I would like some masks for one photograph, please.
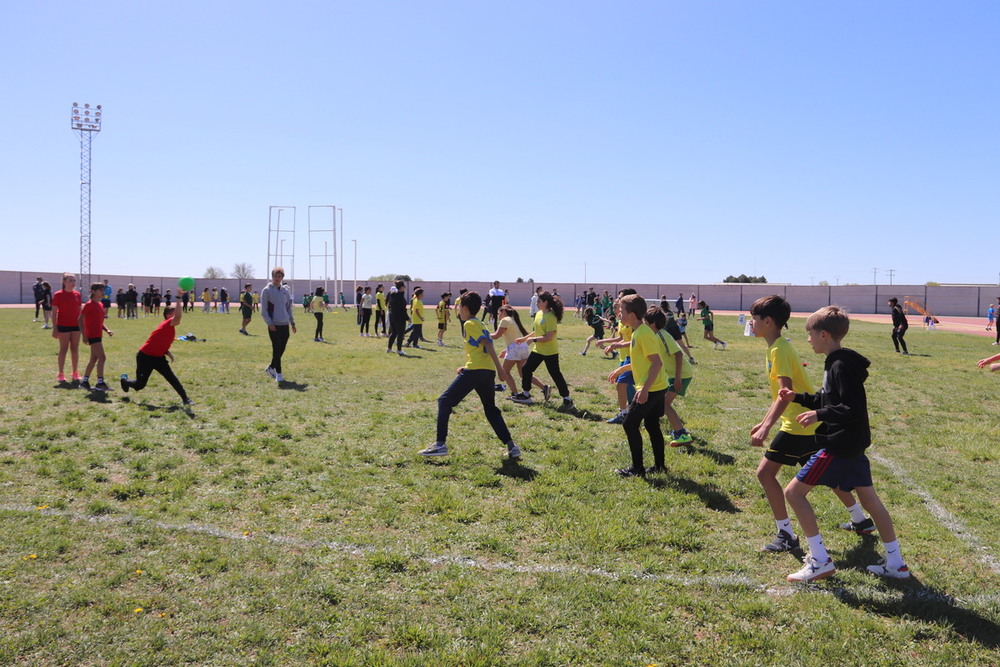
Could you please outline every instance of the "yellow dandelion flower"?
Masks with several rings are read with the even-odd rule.
[[[134,572],[139,575],[140,575],[144,574],[144,570],[140,569],[138,569]]]
[[[35,509],[39,510],[43,510],[48,508],[49,506],[46,504],[44,505],[39,506]]]
[[[157,615],[160,618],[164,618],[168,615],[164,612]]]
[[[28,558],[31,559],[37,559],[37,555],[35,554],[29,554]]]
[[[133,610],[133,613],[142,613],[144,610],[144,608],[140,607],[138,607]]]

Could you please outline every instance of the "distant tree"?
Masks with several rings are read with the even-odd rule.
[[[745,274],[741,274],[738,276],[729,275],[722,281],[725,283],[768,283],[764,276],[755,277],[757,276],[748,276]]]
[[[829,282],[825,280],[820,280],[818,283],[819,286],[829,286]]]
[[[518,283],[522,283],[524,282],[523,278],[519,277],[518,277],[515,282]]]
[[[223,279],[226,277],[225,272],[220,268],[211,266],[206,269],[204,273],[203,278],[212,280]]]
[[[406,274],[397,274],[392,280],[398,281],[411,282],[412,280],[410,276]],[[420,280],[419,278],[416,280]]]
[[[395,274],[382,274],[380,275],[371,276],[368,280],[370,282],[386,282],[393,281]]]
[[[250,263],[238,263],[234,265],[234,267],[230,277],[242,280],[249,280],[254,278],[254,269]]]
[[[927,286],[940,286],[940,283],[936,281],[929,281],[924,284]]]

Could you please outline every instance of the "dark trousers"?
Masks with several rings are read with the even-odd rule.
[[[370,325],[372,313],[372,309],[368,308],[367,310],[363,308],[360,328],[360,333],[370,333]],[[377,330],[377,324],[376,326],[376,332]]]
[[[531,352],[522,369],[522,391],[526,393],[531,390],[533,373],[544,361],[545,366],[558,390],[560,395],[564,398],[568,398],[570,394],[567,384],[560,370],[558,354],[552,355],[542,355],[536,352]]]
[[[495,404],[495,386],[496,375],[494,371],[484,369],[474,370],[464,369],[441,395],[438,400],[437,434],[436,441],[445,443],[448,433],[448,425],[451,412],[471,391],[476,390],[482,403],[485,415],[499,440],[506,445],[512,439],[500,409]]]
[[[316,312],[314,313],[316,320],[316,329],[315,338],[323,338],[323,312]]]
[[[272,346],[272,358],[270,366],[277,373],[282,373],[281,360],[287,345],[288,340],[290,336],[290,325],[275,325],[275,330],[272,331],[269,326],[268,331]]]
[[[649,392],[646,403],[639,404],[633,400],[630,404],[623,426],[627,439],[631,455],[633,470],[643,470],[643,441],[640,426],[644,426],[650,437],[655,466],[665,466],[665,443],[659,420],[664,415],[664,402],[666,390]]]
[[[397,349],[401,351],[405,329],[405,315],[395,316],[390,315],[389,322],[389,336],[387,349],[391,349],[395,341]]]
[[[907,347],[904,338],[906,331],[906,327],[894,327],[892,333],[892,340],[896,351],[899,352],[901,346],[904,353],[908,353]]]
[[[386,316],[384,310],[375,310],[375,331],[377,335],[380,330],[379,324],[381,324],[381,332],[384,336],[387,332],[386,327]]]
[[[35,313],[34,318],[37,320],[39,316],[39,312],[41,308],[42,304],[42,300],[36,300],[35,303]]]
[[[134,380],[125,380],[129,388],[138,391],[145,387],[151,374],[154,370],[160,373],[175,390],[183,401],[187,401],[188,397],[181,383],[172,370],[165,356],[156,357],[148,355],[140,351],[136,356],[136,376]]]
[[[423,325],[415,323],[412,326],[410,336],[407,341],[407,345],[411,345],[416,346],[423,339],[422,328]]]

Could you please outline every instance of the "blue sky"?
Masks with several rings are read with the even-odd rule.
[[[0,137],[0,197],[5,217],[0,269],[74,271],[79,268],[79,141],[68,125],[72,102],[102,104],[105,124],[93,143],[93,273],[201,275],[207,267],[247,262],[266,273],[269,205],[297,206],[296,279],[309,278],[306,207],[333,204],[344,209],[347,279],[354,277],[353,238],[358,240],[357,276],[401,272],[427,279],[583,281],[600,282],[718,282],[731,273],[763,274],[772,282],[886,283],[891,268],[894,283],[952,282],[997,283],[1000,270],[993,239],[1000,209],[1000,39],[1000,2],[471,2],[207,2],[139,3],[6,3],[0,34],[5,130]]]

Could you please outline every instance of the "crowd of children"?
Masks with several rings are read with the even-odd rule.
[[[826,548],[808,496],[815,486],[829,486],[845,507],[849,519],[838,527],[862,535],[879,533],[886,559],[867,568],[873,574],[894,579],[909,579],[909,570],[902,558],[892,519],[875,491],[866,452],[871,443],[865,388],[870,361],[841,344],[849,329],[849,316],[835,305],[819,309],[806,320],[806,336],[813,351],[826,357],[822,387],[814,389],[793,347],[783,335],[792,311],[786,299],[774,295],[756,300],[750,309],[752,334],[765,341],[766,374],[771,405],[749,432],[750,445],[764,449],[755,473],[776,524],[776,537],[761,548],[765,553],[801,552],[801,535],[807,546],[800,569],[788,575],[788,581],[806,582],[830,576],[837,569]],[[617,413],[608,422],[623,425],[630,463],[614,472],[625,478],[666,473],[666,444],[677,447],[695,443],[674,405],[678,397],[686,396],[692,382],[694,359],[687,336],[683,293],[675,300],[676,316],[665,296],[654,306],[633,290],[621,289],[616,300],[592,291],[576,296],[577,312],[593,331],[580,354],[585,356],[593,343],[605,355],[620,355],[620,363],[606,378],[616,386]],[[508,389],[513,403],[533,405],[532,388],[548,402],[552,389],[535,375],[543,364],[562,400],[560,410],[574,410],[568,383],[560,367],[558,330],[565,311],[559,295],[537,287],[531,301],[531,322],[527,328],[496,282],[486,302],[478,293],[463,290],[453,307],[450,292],[442,293],[435,309],[438,346],[443,346],[453,314],[457,317],[466,360],[438,400],[437,435],[433,443],[418,453],[429,458],[446,455],[449,417],[454,408],[471,392],[476,391],[488,422],[512,460],[522,456],[496,403],[496,393]],[[71,365],[71,378],[86,390],[107,391],[103,334],[114,335],[105,322],[111,302],[107,282],[90,284],[88,301],[82,302],[73,274],[64,274],[61,289],[54,293],[41,278],[35,290],[37,323],[39,311],[54,322],[53,337],[59,342],[57,380],[64,384],[67,356]],[[358,288],[358,324],[360,337],[387,337],[387,352],[402,353],[403,346],[420,349],[425,321],[424,290],[417,286],[407,300],[403,281],[396,281],[386,294],[383,286]],[[120,376],[123,392],[142,390],[154,370],[162,375],[187,405],[193,404],[168,363],[174,359],[170,349],[183,313],[193,306],[193,295],[180,289],[176,303],[167,289],[162,320],[137,352],[135,378]],[[239,298],[243,335],[259,308],[272,341],[272,358],[266,372],[283,382],[281,359],[291,333],[295,332],[291,290],[283,282],[284,272],[278,267],[259,296],[247,282]],[[325,289],[317,287],[301,303],[316,318],[315,342],[324,342],[324,314],[332,310]],[[714,336],[714,315],[705,300],[697,303],[705,339],[723,351],[728,344]],[[891,298],[894,345],[906,355],[906,319],[896,300]],[[127,292],[118,289],[119,317],[133,318],[138,294],[130,284]],[[205,288],[202,295],[206,313],[214,302],[217,312],[228,312],[228,294]],[[145,314],[156,314],[160,306],[153,288],[141,300]],[[784,465],[801,467],[791,482],[782,487],[777,476]],[[79,372],[79,345],[81,338],[91,353],[82,376]],[[1000,370],[1000,354],[978,361],[979,367]],[[643,429],[653,452],[652,466],[645,467]],[[669,441],[661,429],[661,418],[666,417],[670,427]],[[787,507],[793,510],[801,532],[794,530]],[[491,333],[483,322],[489,318],[496,322]],[[493,341],[503,342],[498,355]],[[693,294],[687,310],[695,308]]]

